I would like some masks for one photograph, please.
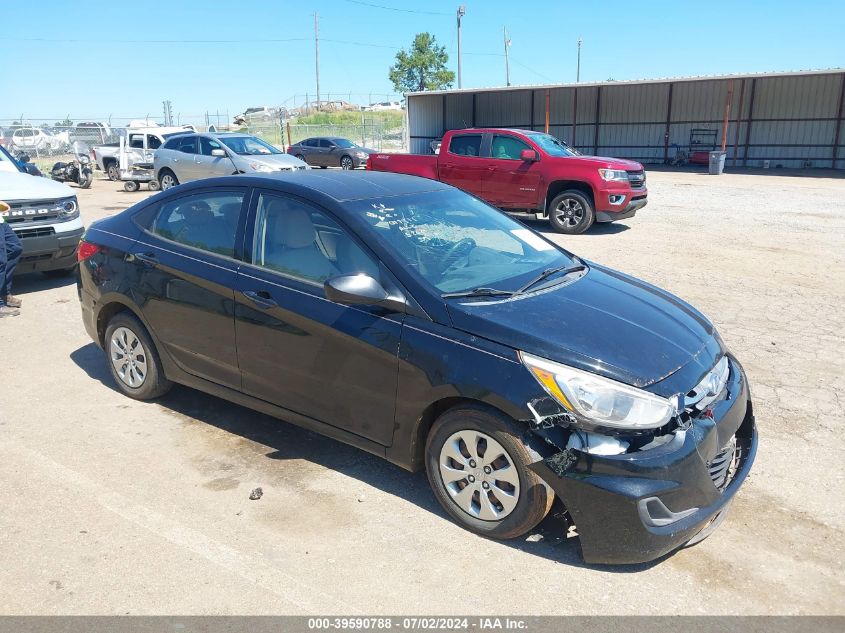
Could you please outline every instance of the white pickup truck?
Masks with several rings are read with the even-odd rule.
[[[37,271],[52,275],[68,274],[74,270],[76,263],[76,249],[85,229],[81,218],[78,200],[72,189],[61,183],[49,179],[15,171],[0,171],[0,199],[11,207],[2,213],[4,219],[21,240],[23,247],[22,257],[15,274]]]
[[[127,142],[127,149],[130,154],[130,162],[141,162],[145,161],[144,149],[151,150],[158,149],[169,137],[179,134],[195,132],[194,126],[184,126],[180,127],[164,127],[130,128],[119,131],[126,134]],[[98,168],[107,174],[110,180],[120,180],[119,155],[119,142],[106,144],[98,145],[93,147],[94,158]]]

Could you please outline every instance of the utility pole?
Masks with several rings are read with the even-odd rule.
[[[314,25],[315,49],[316,86],[317,93],[316,98],[317,107],[319,110],[320,100],[320,90],[319,67],[319,19],[318,14],[316,11],[313,18],[315,18]]]
[[[577,62],[576,79],[576,83],[580,83],[580,67],[581,53],[582,39],[579,35],[577,42]]]
[[[457,65],[458,89],[462,88],[461,43],[461,21],[466,12],[464,5],[460,5],[457,10]]]
[[[503,26],[503,37],[505,58],[506,74],[506,85],[509,86],[511,85],[510,81],[509,66],[509,55],[508,50],[511,44],[511,40],[507,36],[506,27]]]

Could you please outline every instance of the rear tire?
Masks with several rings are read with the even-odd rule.
[[[161,190],[164,191],[176,186],[180,183],[179,182],[175,175],[171,170],[167,169],[163,169],[159,174],[158,182],[161,186]]]
[[[578,190],[567,190],[556,196],[549,205],[547,210],[550,223],[553,229],[560,233],[572,235],[584,233],[595,222],[595,214],[592,202],[584,193]]]
[[[305,161],[305,156],[301,154],[296,154],[295,157],[296,158],[302,161],[307,163],[306,159]]]
[[[171,389],[173,383],[165,377],[160,358],[150,337],[143,325],[135,316],[127,312],[119,312],[110,320],[105,333],[104,344],[109,370],[119,390],[129,397],[140,400],[147,400],[159,397]]]
[[[498,539],[507,539],[521,536],[536,526],[548,513],[554,498],[552,491],[540,477],[528,469],[527,465],[542,459],[521,438],[524,431],[511,419],[497,411],[480,406],[467,405],[452,409],[441,415],[431,428],[426,442],[425,457],[428,480],[439,503],[459,525],[477,534]]]
[[[110,162],[106,168],[106,172],[109,180],[114,181],[120,180],[120,170],[118,164],[115,162]]]

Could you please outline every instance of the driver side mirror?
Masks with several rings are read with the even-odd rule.
[[[520,160],[527,162],[535,162],[539,160],[539,157],[536,151],[531,149],[523,149],[520,154]]]
[[[401,296],[393,296],[374,278],[366,274],[361,273],[353,275],[343,275],[331,278],[324,282],[324,289],[326,298],[333,302],[345,305],[358,305],[379,306],[394,312],[404,312],[407,304],[405,298]]]
[[[211,150],[211,156],[216,157],[226,157],[227,155],[224,149],[216,148]]]

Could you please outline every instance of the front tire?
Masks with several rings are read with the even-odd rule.
[[[350,170],[354,169],[354,162],[352,158],[348,156],[342,156],[340,163],[340,167],[344,170]]]
[[[89,170],[87,171],[83,171],[81,174],[80,180],[78,184],[79,188],[85,189],[90,188],[93,181],[93,173]]]
[[[165,169],[160,172],[159,176],[158,181],[161,186],[161,190],[164,191],[176,186],[180,183],[179,182],[174,173],[168,169]]]
[[[447,411],[433,425],[427,439],[425,453],[427,477],[438,502],[459,525],[475,533],[492,538],[507,539],[520,536],[531,530],[545,517],[552,505],[553,493],[540,477],[528,469],[527,465],[542,458],[520,439],[523,432],[510,418],[494,410],[473,406],[464,406]]]
[[[160,358],[150,337],[143,325],[134,315],[121,311],[110,320],[105,333],[104,346],[108,359],[109,370],[119,390],[129,397],[140,400],[149,400],[165,394],[172,386],[172,382],[165,377]]]
[[[595,222],[595,214],[592,202],[587,195],[578,190],[567,190],[556,196],[549,205],[548,210],[549,221],[553,229],[560,233],[572,235],[584,233]]]

